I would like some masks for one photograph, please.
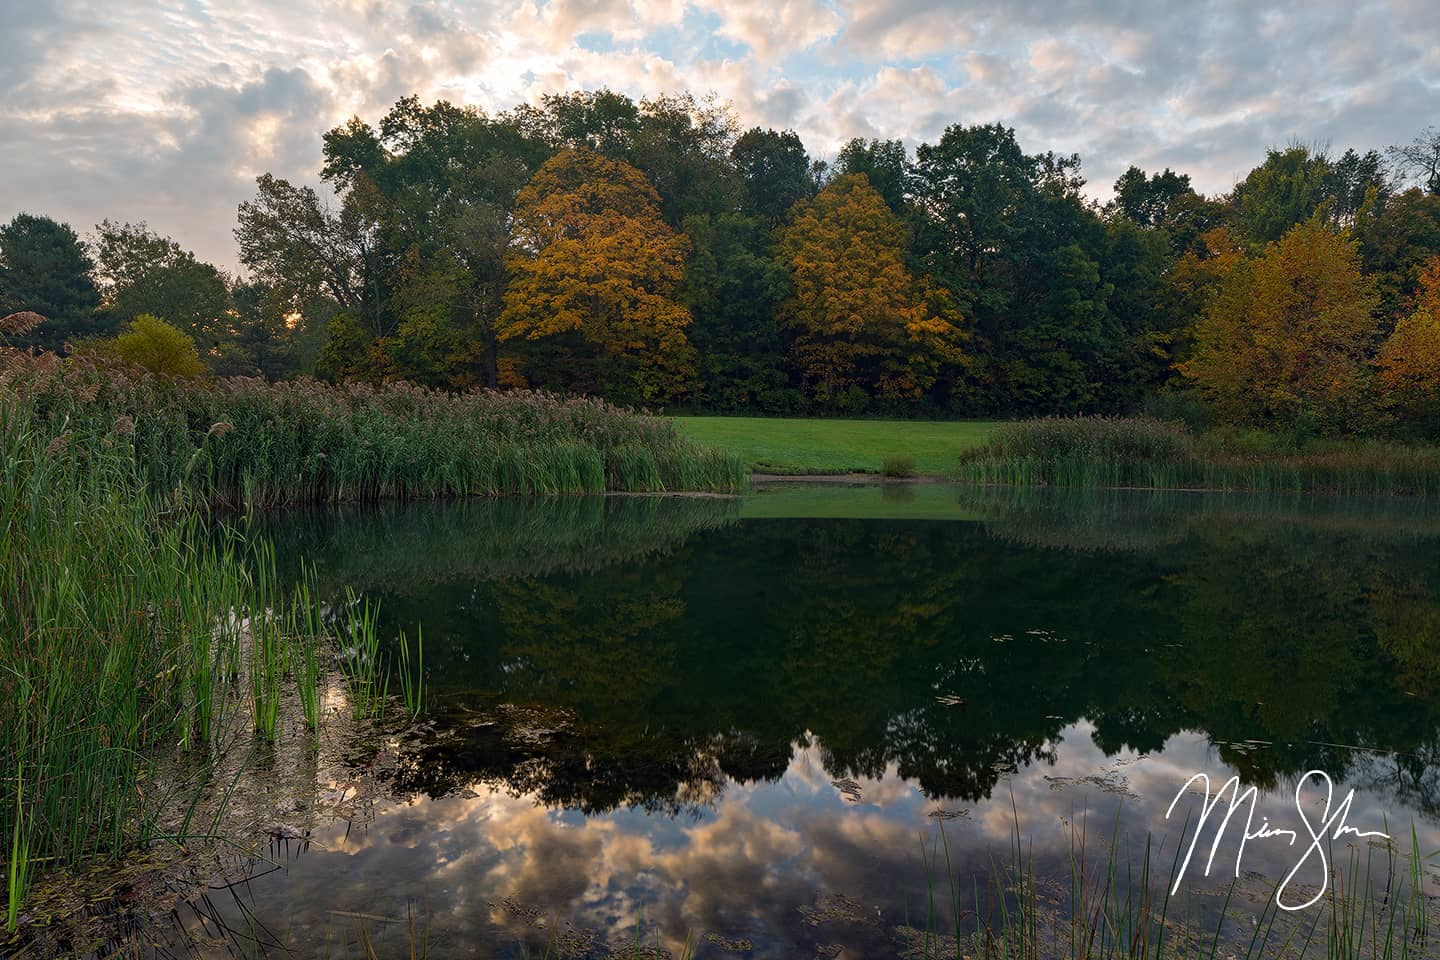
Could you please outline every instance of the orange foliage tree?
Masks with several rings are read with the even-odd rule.
[[[1227,420],[1262,424],[1288,424],[1306,416],[1331,429],[1357,426],[1365,384],[1366,356],[1373,340],[1376,298],[1369,280],[1362,276],[1355,243],[1312,220],[1294,228],[1255,260],[1238,263],[1229,269],[1195,325],[1192,355],[1178,367]]]
[[[658,194],[636,168],[586,149],[562,151],[543,164],[518,196],[512,227],[513,244],[504,264],[509,278],[496,333],[502,342],[522,343],[516,365],[532,386],[602,392],[611,397],[644,402],[673,400],[683,395],[694,378],[694,353],[685,332],[692,315],[676,301],[689,241],[662,221]]]
[[[1384,402],[1409,418],[1424,420],[1431,428],[1440,426],[1440,255],[1431,259],[1421,272],[1415,311],[1400,321],[1380,349],[1377,360],[1379,384]]]
[[[789,269],[792,292],[781,308],[780,321],[792,338],[789,358],[818,402],[834,402],[853,386],[886,399],[914,399],[931,387],[946,364],[961,365],[964,360],[958,314],[945,290],[916,283],[903,262],[904,226],[862,173],[837,177],[813,199],[796,204],[789,224],[778,232],[777,252]]]

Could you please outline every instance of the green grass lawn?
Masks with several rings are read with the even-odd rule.
[[[913,456],[919,474],[946,476],[953,474],[959,452],[982,443],[995,423],[991,421],[957,421],[951,422],[817,419],[782,419],[751,417],[675,417],[677,428],[698,442],[736,452],[755,472],[793,474],[878,473],[887,455]]]

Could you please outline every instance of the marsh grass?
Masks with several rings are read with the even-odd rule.
[[[602,492],[731,491],[745,485],[747,472],[737,456],[702,447],[679,435],[670,421],[587,398],[567,398],[532,392],[450,394],[406,384],[332,386],[309,380],[273,384],[240,378],[208,382],[160,378],[134,369],[10,352],[0,368],[0,387],[26,400],[40,428],[57,435],[69,431],[90,435],[126,434],[128,450],[154,490],[229,506],[269,507],[281,504],[524,494],[555,495]]]
[[[299,687],[305,722],[313,730],[320,723],[318,691],[338,640],[304,586],[286,601],[277,590],[274,553],[262,541],[247,541],[225,527],[217,538],[194,505],[163,497],[139,472],[133,431],[69,420],[50,421],[28,397],[0,393],[0,566],[8,578],[0,599],[0,798],[0,837],[4,837],[5,925],[12,931],[21,923],[26,893],[39,871],[117,857],[155,838],[181,844],[194,827],[187,813],[178,832],[155,826],[195,806],[196,795],[159,789],[146,777],[154,759],[187,754],[203,768],[250,734],[256,742],[272,742],[280,735],[282,690],[288,678]],[[367,711],[373,717],[385,707],[386,679],[372,673]],[[419,648],[407,666],[420,673]]]
[[[378,629],[379,603],[359,598],[347,587],[346,612],[346,624],[342,632],[343,648],[339,657],[339,663],[355,720],[374,719],[380,715],[388,697],[390,673],[386,670],[380,647],[380,635]]]
[[[890,455],[883,460],[880,471],[882,476],[888,478],[908,478],[916,476],[917,472],[915,459],[907,455]]]
[[[1294,444],[1263,434],[1209,434],[1197,437],[1177,423],[1148,418],[1048,418],[997,425],[983,445],[961,453],[956,477],[965,482],[1026,486],[1103,487],[1245,491],[1272,493],[1324,492],[1345,494],[1440,495],[1440,448],[1357,440]]]
[[[423,629],[417,624],[414,650],[412,654],[410,642],[406,633],[402,630],[399,635],[398,658],[395,671],[400,681],[402,698],[408,713],[413,717],[418,717],[423,709],[424,697],[423,646]]]
[[[208,508],[481,495],[737,489],[747,478],[739,460],[681,439],[669,422],[591,400],[535,394],[446,394],[405,385],[328,387],[312,381],[273,385],[254,380],[174,381],[134,370],[0,348],[0,566],[9,578],[0,600],[0,825],[5,850],[6,926],[16,929],[35,870],[112,857],[161,834],[153,825],[196,799],[149,790],[147,764],[167,750],[186,751],[212,764],[246,721],[255,741],[272,743],[282,734],[282,693],[293,683],[306,729],[321,727],[320,689],[334,651],[355,715],[374,720],[389,708],[392,670],[398,668],[403,709],[417,715],[424,702],[422,637],[402,639],[397,665],[381,657],[373,607],[353,603],[337,616],[325,615],[309,576],[288,597],[279,595],[273,549],[209,522]]]

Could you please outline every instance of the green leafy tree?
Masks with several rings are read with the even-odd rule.
[[[379,124],[380,164],[361,173],[376,184],[377,224],[389,269],[385,279],[388,312],[394,323],[381,338],[380,349],[390,354],[394,375],[439,386],[457,388],[498,385],[496,329],[505,279],[504,259],[511,242],[510,217],[517,196],[530,174],[529,164],[547,153],[507,120],[492,118],[472,108],[459,108],[442,101],[428,107],[409,97],[397,103]]]
[[[1147,178],[1145,171],[1131,165],[1115,182],[1112,209],[1141,228],[1155,228],[1167,225],[1171,219],[1171,208],[1181,198],[1192,192],[1189,176],[1173,172],[1168,168]]]
[[[1126,218],[1107,224],[1104,252],[1099,259],[1100,275],[1108,294],[1102,323],[1101,346],[1095,361],[1096,401],[1101,410],[1132,410],[1145,395],[1163,384],[1170,373],[1174,335],[1163,309],[1167,277],[1174,261],[1168,237],[1164,230],[1142,229]]]
[[[772,225],[780,223],[796,202],[814,195],[816,188],[809,158],[799,137],[792,131],[763,130],[757,126],[740,135],[731,149],[730,158],[744,184],[747,211]]]
[[[1440,194],[1431,194],[1412,188],[1390,199],[1376,215],[1362,218],[1356,229],[1365,271],[1373,278],[1380,296],[1380,313],[1390,324],[1409,314],[1418,288],[1420,273],[1432,257],[1440,256]]]
[[[159,375],[188,378],[201,377],[209,372],[198,351],[194,339],[185,332],[161,319],[147,314],[142,314],[129,322],[115,338],[108,340],[89,341],[83,349],[86,353],[109,357],[140,366]]]
[[[1318,215],[1332,227],[1343,228],[1353,225],[1366,207],[1382,205],[1390,189],[1383,159],[1375,150],[1361,155],[1352,150],[1333,160],[1326,152],[1296,145],[1283,150],[1269,149],[1265,162],[1252,170],[1233,192],[1241,233],[1256,249],[1285,235],[1291,228]]]
[[[226,278],[214,265],[201,261],[175,241],[151,231],[145,223],[121,224],[106,220],[97,226],[93,246],[98,275],[105,287],[104,308],[119,321],[130,321],[142,315],[162,316],[194,340],[208,356],[231,333],[232,307]]]
[[[1297,225],[1311,219],[1325,198],[1325,187],[1330,167],[1324,156],[1301,146],[1294,146],[1283,150],[1268,149],[1265,162],[1253,169],[1235,189],[1234,195],[1241,234],[1257,248],[1279,239]]]
[[[322,330],[338,310],[341,341],[327,347],[317,369],[332,376],[405,378],[438,386],[457,388],[498,384],[495,326],[501,309],[505,255],[510,245],[510,214],[519,189],[552,149],[544,137],[553,135],[541,116],[523,110],[491,117],[478,110],[441,101],[429,106],[409,96],[397,102],[375,127],[355,118],[325,134],[323,175],[341,197],[338,213],[327,209],[312,190],[262,176],[259,198],[240,207],[242,259],[258,277],[290,302],[290,312],[306,312],[306,326]]]
[[[1384,159],[1379,152],[1373,150],[1360,154],[1349,148],[1340,158],[1329,162],[1324,188],[1327,219],[1332,225],[1343,228],[1352,227],[1368,210],[1382,207],[1392,192],[1392,187]]]
[[[758,218],[737,213],[687,217],[684,227],[692,245],[680,297],[695,319],[688,332],[698,356],[699,392],[697,400],[705,406],[722,410],[762,409],[774,413],[792,411],[795,394],[787,389],[788,378],[780,367],[781,343],[774,312],[787,290],[788,272],[775,258],[769,229]]]
[[[233,337],[220,344],[210,366],[219,375],[259,376],[271,381],[287,379],[312,371],[316,355],[324,340],[327,300],[301,311],[290,310],[283,297],[264,284],[253,282],[237,282],[232,286],[231,295],[235,310]]]
[[[717,215],[738,208],[744,189],[728,157],[736,136],[734,115],[726,108],[712,103],[699,103],[689,94],[673,97],[659,97],[641,101],[639,126],[632,141],[633,164],[645,174],[660,195],[662,216],[668,224],[677,229],[692,215]]]
[[[1038,413],[1094,410],[1102,400],[1096,388],[1110,288],[1100,270],[1106,247],[1105,225],[1081,197],[1077,157],[1024,153],[1011,130],[999,125],[968,126],[950,126],[935,144],[921,144],[916,153],[916,254],[936,286],[952,291],[976,334],[970,393],[959,398],[958,410]]]
[[[255,280],[267,284],[295,310],[326,297],[361,321],[378,337],[391,325],[385,313],[384,260],[373,218],[364,199],[375,197],[372,185],[343,185],[342,209],[337,213],[327,207],[313,188],[296,186],[265,173],[257,179],[257,197],[240,204],[236,232],[241,261]]]
[[[47,320],[26,334],[12,338],[12,345],[60,351],[69,340],[103,334],[113,327],[97,310],[101,299],[92,276],[94,266],[83,244],[70,227],[45,217],[21,213],[0,229],[0,316],[23,311],[35,312]]]
[[[857,138],[848,142],[836,156],[835,169],[836,175],[863,174],[873,188],[879,192],[893,212],[900,217],[906,217],[911,175],[910,164],[906,149],[902,141],[873,139],[869,141]]]
[[[633,159],[633,140],[641,125],[641,110],[629,97],[606,88],[597,90],[545,95],[542,100],[542,110],[549,137],[556,149],[589,149],[614,160],[629,161]]]

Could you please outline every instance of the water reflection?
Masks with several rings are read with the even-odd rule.
[[[758,521],[733,501],[636,499],[434,505],[271,518],[281,556],[316,563],[323,583],[360,585],[380,603],[388,631],[424,624],[432,727],[398,745],[387,783],[405,803],[362,832],[322,834],[294,868],[255,884],[256,913],[299,932],[340,910],[395,920],[428,888],[433,951],[544,942],[559,921],[580,954],[643,924],[677,953],[687,930],[753,946],[756,955],[901,952],[925,900],[923,847],[943,824],[957,870],[973,879],[1018,825],[1035,844],[1037,866],[1063,876],[1066,826],[1083,813],[1106,825],[1120,808],[1126,837],[1170,831],[1162,813],[1183,780],[1197,770],[1234,772],[1266,790],[1266,809],[1283,818],[1298,774],[1316,767],[1357,788],[1356,825],[1417,824],[1425,850],[1436,849],[1440,580],[1440,518],[1423,504],[1104,495],[1081,498],[915,487],[898,500],[885,490],[764,492]],[[1257,884],[1241,895],[1263,901],[1295,856],[1277,845],[1252,845],[1245,858]],[[784,513],[854,517],[869,494],[883,515],[923,510],[928,520],[784,519]],[[943,506],[963,522],[936,522]]]

